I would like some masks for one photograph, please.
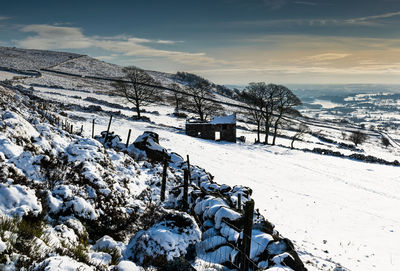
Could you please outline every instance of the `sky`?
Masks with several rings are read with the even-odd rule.
[[[400,0],[258,0],[144,1],[98,0],[40,1],[7,1],[2,0],[0,12],[0,46],[63,51],[85,54],[107,62],[126,66],[133,65],[146,69],[168,72],[186,71],[198,74],[219,84],[244,85],[250,82],[261,82],[287,84],[344,84],[355,83],[400,84]]]

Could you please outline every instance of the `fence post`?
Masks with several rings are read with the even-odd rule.
[[[95,123],[95,119],[93,119],[92,124],[92,138],[94,138],[94,131]]]
[[[184,170],[184,182],[183,205],[183,209],[186,210],[187,210],[189,206],[188,205],[188,186],[189,172],[188,170]]]
[[[253,220],[254,208],[254,200],[250,200],[245,203],[244,208],[244,221],[243,240],[242,247],[241,252],[242,250],[241,258],[240,271],[248,271],[249,268],[250,258],[251,239],[252,235]]]
[[[83,125],[81,125],[81,131],[80,132],[82,136],[83,133]]]
[[[104,143],[105,145],[108,137],[108,136],[112,120],[112,116],[111,114],[110,118],[106,134],[104,141]]]
[[[167,173],[168,163],[167,159],[165,158],[164,157],[163,170],[162,180],[161,189],[161,201],[162,203],[165,199],[166,182]],[[130,133],[130,130],[129,131]],[[129,139],[129,136],[128,137]]]
[[[131,129],[129,129],[128,134],[126,145],[126,149],[128,147],[131,133]]]
[[[71,123],[70,130],[71,135],[73,132],[73,125]]]
[[[187,162],[188,174],[188,178],[191,182],[191,168],[190,164],[189,155],[187,155]]]
[[[240,212],[241,209],[241,194],[238,194],[238,198],[237,207]]]

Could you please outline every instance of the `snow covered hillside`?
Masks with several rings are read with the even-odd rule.
[[[123,115],[116,116],[110,128],[125,141],[129,128],[134,135],[139,135],[145,130],[151,130],[159,133],[161,145],[182,154],[189,153],[193,163],[209,170],[218,182],[233,185],[245,185],[252,188],[256,206],[262,214],[279,226],[278,228],[291,238],[300,252],[300,256],[310,270],[331,270],[340,264],[351,270],[395,270],[400,260],[396,241],[400,240],[400,232],[398,226],[400,219],[395,207],[400,205],[399,191],[400,167],[360,162],[350,159],[321,155],[275,146],[252,145],[255,134],[244,130],[237,131],[249,138],[250,143],[239,143],[235,144],[209,141],[185,136],[182,130],[185,121],[168,116],[174,111],[171,107],[163,106],[148,107],[149,113],[143,113],[156,123],[131,121],[129,117],[133,111],[119,109]],[[85,134],[90,135],[90,120],[96,118],[96,130],[105,130],[108,122],[108,116],[83,111],[79,112],[72,108],[65,111],[71,119],[78,119],[74,122],[77,128],[84,124]],[[59,91],[59,95],[47,93],[48,89],[38,88],[35,93],[44,98],[67,102],[72,94],[82,95],[82,99],[77,99],[72,102],[89,108],[90,104],[84,97],[90,96],[102,99],[98,95],[86,93]],[[360,147],[366,152],[392,160],[398,157],[398,150],[384,150],[373,139]],[[310,148],[315,145],[337,151],[352,153],[352,151],[341,149],[335,143],[326,143],[310,135],[302,142],[297,142],[298,147]],[[340,140],[340,131],[332,129],[323,129],[323,134]],[[278,143],[289,146],[290,139],[280,138]],[[114,112],[118,109],[101,105],[104,110]]]
[[[355,129],[353,125],[307,120],[311,131],[300,141],[294,142],[295,150],[290,149],[291,137],[295,131],[285,126],[277,140],[278,147],[254,144],[255,127],[239,114],[237,136],[246,136],[246,142],[240,143],[215,142],[186,136],[184,132],[185,119],[174,117],[174,107],[161,103],[146,107],[143,113],[150,121],[133,120],[134,110],[119,97],[106,95],[109,85],[103,82],[43,72],[41,77],[16,80],[13,85],[21,84],[22,95],[5,90],[7,94],[2,110],[1,142],[2,166],[6,168],[0,189],[8,198],[13,197],[13,204],[5,200],[1,201],[3,216],[16,215],[32,219],[31,215],[48,214],[39,220],[45,225],[39,233],[35,233],[34,242],[45,243],[47,252],[53,253],[51,257],[36,258],[35,266],[78,266],[85,263],[89,271],[95,261],[108,268],[116,265],[122,270],[134,270],[148,264],[150,255],[157,256],[156,251],[145,252],[149,242],[163,251],[163,255],[190,255],[195,243],[195,256],[188,260],[197,270],[225,268],[235,269],[235,248],[239,231],[234,229],[238,211],[234,207],[239,192],[245,201],[250,198],[248,186],[252,191],[251,198],[255,200],[255,223],[267,223],[263,217],[274,223],[278,232],[259,227],[253,232],[252,258],[260,268],[274,270],[301,270],[296,259],[296,254],[282,236],[288,237],[308,270],[387,270],[396,271],[400,265],[400,216],[398,210],[400,203],[400,167],[396,166],[400,156],[400,149],[394,140],[391,147],[384,148],[380,142],[382,135],[378,130],[365,130],[369,136],[366,142],[353,148],[347,136]],[[162,164],[142,161],[147,155],[133,144],[125,145],[129,129],[132,133],[131,140],[142,136],[145,130],[159,134],[159,144],[151,145],[156,149],[190,155],[194,183],[189,192],[192,211],[190,217],[181,212],[182,191],[172,189],[181,184],[186,164],[179,155],[173,155],[168,173],[168,199],[154,221],[148,218],[158,208],[162,170]],[[94,61],[90,66],[87,57],[78,57],[60,64],[58,70],[91,75],[108,75],[101,62]],[[106,130],[110,115],[114,116],[110,130],[121,138],[105,144],[110,148],[104,150],[101,136],[96,140],[91,139],[93,118],[95,122],[95,135]],[[0,255],[9,254],[10,241],[19,231],[7,229],[0,242]],[[51,118],[59,118],[72,124],[77,134],[83,125],[82,136],[66,132],[49,119],[49,113]],[[175,81],[164,73],[152,72],[153,77],[167,85]],[[216,194],[230,197],[233,204],[219,198],[215,198]],[[211,193],[211,197],[197,197],[204,189]],[[112,223],[114,218],[125,226],[122,230]],[[176,224],[183,219],[186,235]],[[46,190],[45,195],[37,195],[36,190]],[[4,78],[12,79],[13,73],[4,74]],[[225,111],[234,112],[235,108],[227,106]],[[34,106],[28,106],[30,98],[35,100]],[[101,222],[98,229],[90,221]],[[232,102],[227,97],[217,96],[222,100]],[[135,221],[129,220],[130,214],[135,214]],[[56,172],[45,168],[60,167]],[[367,158],[375,163],[361,162]],[[59,166],[54,166],[54,161],[61,161]],[[226,219],[225,225],[220,219],[222,215]],[[50,238],[56,245],[48,245]],[[14,254],[27,255],[18,250]],[[169,244],[159,241],[166,238]],[[101,203],[96,197],[105,198]],[[70,249],[76,246],[80,251]],[[104,201],[111,204],[103,206]]]
[[[215,183],[211,174],[196,166],[190,166],[191,183],[185,199],[182,184],[183,170],[188,169],[188,165],[179,154],[168,151],[158,144],[158,135],[147,131],[133,143],[127,146],[116,136],[102,134],[94,139],[65,131],[69,125],[62,126],[60,121],[62,104],[46,104],[34,97],[29,89],[15,88],[21,91],[0,87],[0,165],[2,170],[0,176],[0,267],[7,270],[18,270],[26,268],[33,270],[141,270],[152,266],[161,270],[191,269],[202,270],[236,270],[240,260],[241,244],[243,237],[242,209],[237,209],[239,193],[242,205],[251,200],[252,190],[242,185],[229,186]],[[289,239],[283,238],[259,212],[253,212],[251,216],[253,224],[249,262],[263,270],[305,270],[303,264]],[[163,169],[161,162],[164,158],[168,159],[166,174],[167,179],[166,200],[160,203],[160,185]]]
[[[20,70],[34,70],[42,68],[50,67],[61,63],[67,60],[75,58],[81,55],[70,53],[49,51],[20,49],[16,48],[2,47],[0,45],[0,67],[5,67]]]

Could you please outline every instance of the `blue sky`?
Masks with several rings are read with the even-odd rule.
[[[246,84],[252,81],[261,81],[279,83],[386,83],[395,84],[400,82],[400,0],[355,0],[351,1],[305,0],[257,0],[149,1],[73,1],[2,1],[0,12],[0,45],[75,52],[89,55],[108,62],[124,65],[135,65],[143,68],[168,72],[185,71],[197,73],[218,83],[229,84]]]

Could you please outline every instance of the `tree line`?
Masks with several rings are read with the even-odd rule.
[[[252,121],[257,125],[257,142],[261,142],[262,131],[265,135],[263,143],[266,144],[270,144],[269,137],[272,136],[272,140],[271,144],[275,146],[278,130],[283,123],[284,117],[289,115],[294,116],[301,114],[295,108],[301,104],[300,99],[290,90],[286,87],[281,85],[269,84],[262,82],[257,83],[250,83],[240,95],[240,99],[248,104],[250,108],[248,111],[248,115]]]
[[[287,116],[295,117],[301,115],[295,108],[301,104],[301,100],[289,89],[283,85],[269,84],[262,82],[254,82],[249,84],[244,90],[240,91],[236,89],[229,93],[228,88],[213,84],[201,77],[190,73],[179,72],[175,75],[175,79],[182,82],[180,85],[173,83],[167,87],[175,91],[167,94],[161,93],[157,87],[158,83],[145,71],[136,67],[128,67],[123,69],[125,74],[124,80],[118,81],[113,84],[114,87],[113,94],[125,97],[127,101],[133,104],[137,114],[136,118],[141,118],[141,111],[143,107],[152,103],[167,102],[175,107],[175,113],[179,113],[182,110],[195,113],[200,121],[208,121],[212,115],[219,115],[224,112],[224,108],[216,101],[212,101],[216,98],[213,90],[219,89],[238,100],[244,102],[247,106],[246,112],[241,112],[246,115],[250,122],[254,123],[257,128],[257,142],[267,144],[275,145],[279,130],[284,124]],[[309,131],[308,127],[300,123],[297,127],[293,128],[294,132],[291,144],[292,149],[295,141],[301,139],[303,135]],[[348,139],[356,145],[363,143],[366,139],[366,135],[358,131],[353,133]],[[390,144],[385,137],[381,143],[387,147]]]
[[[194,74],[178,72],[175,78],[187,84],[183,87],[175,83],[168,86],[175,91],[167,95],[161,94],[154,79],[145,71],[136,67],[128,67],[124,69],[126,80],[115,82],[113,93],[123,97],[135,107],[137,118],[141,118],[141,111],[144,106],[157,102],[166,101],[173,105],[176,112],[184,110],[195,113],[200,121],[207,121],[211,116],[223,113],[224,109],[219,103],[211,100],[216,98],[212,90],[215,86],[205,79]],[[250,108],[246,113],[249,119],[257,125],[257,142],[261,142],[260,135],[262,130],[265,135],[264,143],[269,144],[268,139],[270,135],[272,139],[271,145],[275,144],[278,131],[281,126],[285,116],[290,115],[300,115],[295,107],[301,104],[300,99],[287,88],[281,85],[267,84],[261,82],[257,83],[251,83],[242,91],[235,91],[235,96],[241,101],[247,104]]]
[[[175,106],[175,111],[185,110],[197,114],[200,121],[205,121],[213,115],[217,115],[223,113],[223,107],[217,102],[211,100],[216,98],[211,90],[212,86],[207,80],[203,79],[190,80],[189,84],[184,87],[174,83],[169,86],[171,89],[176,90],[166,95],[165,93],[161,93],[157,87],[157,82],[144,70],[134,67],[128,67],[124,69],[125,76],[124,81],[119,81],[114,83],[114,87],[113,94],[125,97],[128,102],[132,103],[135,108],[138,119],[142,116],[140,113],[143,107],[152,103],[156,103],[165,101]]]

